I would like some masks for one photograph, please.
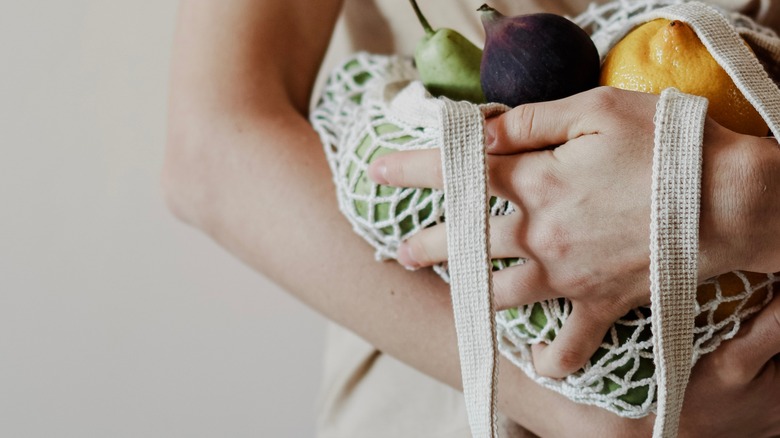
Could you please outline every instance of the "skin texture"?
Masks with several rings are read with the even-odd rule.
[[[331,0],[318,2],[237,0],[226,2],[192,0],[182,1],[172,61],[169,131],[162,182],[169,207],[179,219],[203,231],[258,272],[263,273],[315,310],[357,333],[384,352],[453,387],[460,388],[459,365],[448,291],[445,284],[427,269],[412,274],[397,264],[373,262],[371,248],[355,235],[339,211],[319,139],[305,120],[312,84],[341,3]],[[500,365],[499,410],[541,436],[649,436],[653,419],[626,420],[599,409],[576,404],[531,382],[517,369],[503,360]],[[712,422],[695,414],[707,411],[725,420],[710,435],[754,427],[780,432],[776,416],[743,424],[742,418],[728,418],[728,408],[712,402],[736,392],[747,402],[767,399],[767,389],[757,390],[749,373],[730,374],[715,362],[724,355],[716,353],[702,360],[728,376],[688,387],[692,402],[683,420],[683,429],[696,431]],[[764,342],[771,336],[744,336],[733,344],[752,352],[758,344],[776,353],[780,346]],[[778,377],[762,377],[772,390],[769,400],[777,407]]]
[[[519,213],[491,219],[491,247],[494,257],[524,257],[529,262],[494,273],[496,304],[501,309],[559,297],[569,298],[573,304],[572,314],[551,346],[537,345],[534,360],[538,372],[551,377],[563,377],[579,369],[596,350],[609,327],[630,309],[649,303],[649,228],[652,166],[653,116],[658,96],[603,87],[557,101],[521,106],[486,123],[490,192],[509,200],[519,208]],[[739,135],[708,119],[705,129],[702,208],[699,272],[700,280],[737,269],[759,272],[780,271],[780,258],[776,252],[778,225],[776,208],[771,201],[780,197],[780,179],[775,175],[780,157],[775,140]],[[388,155],[376,161],[368,171],[375,180],[398,186],[441,187],[441,172],[424,172],[424,168],[440,168],[437,150]],[[411,267],[427,266],[447,259],[445,226],[427,229],[407,241],[399,250],[399,262]],[[764,229],[760,236],[748,235]]]

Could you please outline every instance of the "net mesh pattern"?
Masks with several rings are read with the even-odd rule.
[[[445,220],[446,201],[441,190],[394,188],[375,184],[367,175],[368,165],[378,157],[394,151],[436,148],[441,135],[438,127],[416,122],[415,117],[398,117],[398,112],[388,109],[392,96],[419,76],[408,58],[357,53],[332,73],[324,87],[320,101],[310,115],[311,122],[321,138],[334,179],[340,208],[357,233],[375,248],[377,259],[395,259],[398,244],[420,230]],[[498,312],[496,316],[500,352],[537,382],[578,402],[599,406],[625,417],[638,418],[654,412],[656,397],[656,382],[649,306],[634,309],[613,325],[596,353],[582,369],[563,379],[549,379],[536,374],[531,361],[531,345],[553,340],[571,312],[571,303],[563,298]],[[694,342],[694,362],[737,333],[742,322],[769,302],[780,277],[774,274],[731,272],[708,280],[698,287]],[[682,1],[638,1],[620,0],[602,5],[592,5],[574,21],[589,32],[602,55],[640,20],[643,13]],[[731,14],[731,22],[749,42],[758,44],[770,53],[780,45],[774,33],[737,14]],[[511,214],[515,208],[503,199],[491,198],[491,215]],[[495,270],[524,261],[515,259],[493,260]],[[447,282],[446,264],[433,268]]]
[[[400,57],[374,55],[362,52],[355,55],[332,73],[324,87],[321,100],[311,114],[310,118],[323,143],[337,190],[340,209],[353,225],[353,229],[374,247],[378,259],[395,258],[398,246],[401,242],[421,229],[443,221],[446,202],[442,190],[432,189],[395,188],[376,184],[368,178],[367,169],[372,160],[394,151],[438,148],[436,142],[439,137],[438,127],[416,123],[408,118],[394,117],[394,113],[388,110],[388,97],[419,77],[410,60]],[[515,210],[508,202],[493,197],[490,201],[492,215],[506,214]],[[446,278],[446,267],[440,266],[435,269]]]

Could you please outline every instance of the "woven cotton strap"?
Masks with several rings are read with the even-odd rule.
[[[708,101],[703,98],[681,93],[674,88],[663,90],[657,106],[653,168],[651,224],[651,251],[650,270],[652,325],[658,382],[658,403],[654,437],[676,437],[686,387],[692,366],[694,323],[697,276],[698,244],[703,131]]]
[[[697,278],[698,228],[701,163],[701,148],[706,107],[706,100],[666,89],[660,99],[656,116],[656,127],[651,232],[651,276],[652,322],[658,382],[658,403],[654,437],[676,437],[685,390],[690,373],[692,353],[695,290]],[[738,33],[716,9],[699,2],[690,2],[654,11],[650,16],[681,20],[690,25],[712,56],[729,75],[746,98],[764,118],[776,138],[780,138],[780,92]]]
[[[471,431],[475,438],[497,438],[496,421],[496,399],[497,351],[488,238],[488,220],[489,216],[483,130],[483,116],[479,108],[471,104],[446,100],[441,107],[441,117],[443,141],[441,149],[446,199],[446,221],[449,261],[450,283],[461,366],[463,388]]]

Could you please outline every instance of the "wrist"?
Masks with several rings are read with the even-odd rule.
[[[746,162],[743,192],[744,200],[743,224],[735,237],[742,243],[741,264],[738,269],[757,272],[776,272],[780,270],[780,202],[780,151],[777,140],[769,138],[748,137],[742,148],[743,155],[750,155],[742,159]]]
[[[718,274],[736,270],[763,272],[772,272],[780,270],[780,258],[773,253],[780,239],[780,208],[776,205],[780,197],[780,151],[775,140],[738,134],[716,125],[705,130],[705,146],[703,155],[700,236],[700,281]]]

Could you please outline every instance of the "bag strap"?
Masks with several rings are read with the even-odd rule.
[[[489,212],[483,124],[484,117],[479,107],[472,104],[443,99],[440,109],[443,142],[441,148],[446,204],[446,224],[449,260],[450,285],[461,366],[463,388],[471,433],[476,438],[497,438],[496,395],[497,365],[497,347],[488,235]]]
[[[651,209],[650,251],[650,279],[653,340],[658,390],[657,410],[654,431],[654,438],[676,437],[685,391],[692,367],[696,290],[697,286],[698,240],[703,132],[708,102],[705,98],[684,94],[672,88],[662,91],[656,110]]]
[[[670,89],[663,92],[657,108],[655,141],[651,230],[651,303],[658,390],[658,400],[654,437],[675,437],[677,433],[684,395],[692,364],[692,354],[695,290],[697,280],[698,228],[700,201],[701,149],[707,104],[702,99]],[[690,2],[653,11],[647,16],[681,20],[690,25],[709,52],[766,122],[775,137],[780,139],[780,91],[734,28],[718,10],[701,2]]]
[[[707,101],[669,88],[662,93],[657,109],[654,161],[651,230],[651,305],[658,384],[658,403],[654,438],[677,436],[682,403],[692,364],[693,331],[698,252],[698,233],[701,173],[701,150]],[[496,437],[496,397],[497,354],[488,241],[488,214],[482,113],[473,105],[445,100],[440,107],[443,141],[442,156],[447,208],[447,230],[450,280],[464,391],[471,430],[474,437]],[[666,18],[683,20],[692,27],[709,51],[767,123],[775,137],[780,139],[780,92],[735,30],[717,10],[700,2],[690,2],[649,12],[643,19]]]

